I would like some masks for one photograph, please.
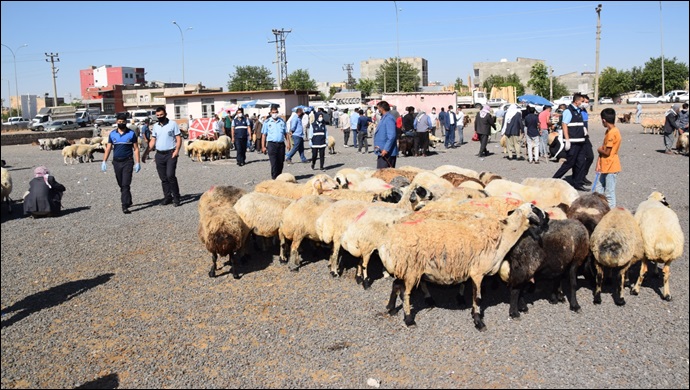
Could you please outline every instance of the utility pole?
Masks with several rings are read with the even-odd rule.
[[[286,56],[285,41],[287,34],[291,32],[291,30],[279,29],[273,29],[272,32],[275,36],[275,41],[270,41],[267,43],[276,43],[276,61],[277,67],[278,89],[282,88],[283,82],[287,77],[287,61]]]
[[[553,71],[552,66],[549,66],[550,78],[549,76],[550,86],[550,91],[549,100],[552,101],[553,101]]]
[[[53,79],[54,99],[53,103],[53,107],[58,107],[58,99],[56,83],[57,73],[60,69],[55,68],[55,62],[59,62],[61,60],[58,58],[59,54],[57,53],[53,54],[52,51],[50,54],[46,53],[45,54],[46,57],[50,57],[50,60],[46,59],[46,62],[51,62],[51,70]]]
[[[347,81],[346,86],[347,84],[347,89],[354,89],[355,87],[355,81],[352,75],[353,68],[353,64],[346,64],[343,66],[343,70],[347,72]]]
[[[666,95],[666,84],[665,80],[666,72],[664,72],[664,20],[663,15],[661,12],[661,2],[659,2],[659,23],[661,30],[661,96]]]
[[[597,16],[597,22],[596,45],[595,72],[595,81],[594,100],[592,106],[598,104],[599,94],[599,64],[600,42],[601,27],[600,20],[600,14],[602,9],[602,5],[600,3],[595,9]]]

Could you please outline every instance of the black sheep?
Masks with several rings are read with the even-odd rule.
[[[554,304],[564,300],[560,288],[562,280],[568,278],[570,289],[570,309],[576,312],[581,310],[576,297],[578,268],[585,260],[589,252],[589,235],[584,225],[576,220],[549,220],[548,215],[539,209],[535,209],[535,214],[539,215],[541,220],[540,224],[530,227],[512,248],[505,258],[509,265],[509,276],[504,273],[505,267],[502,267],[501,277],[506,281],[511,293],[509,315],[514,318],[520,317],[519,311],[527,312],[527,308],[524,298],[524,291],[532,279],[538,281],[545,280],[552,283],[549,301]]]

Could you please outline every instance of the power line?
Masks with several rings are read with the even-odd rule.
[[[51,70],[53,81],[54,97],[53,106],[56,107],[58,106],[57,100],[58,100],[57,90],[56,83],[57,73],[59,70],[59,68],[55,68],[55,63],[60,61],[58,52],[54,54],[52,52],[49,54],[45,52],[45,56],[50,57],[50,61],[46,58],[46,62],[51,62]]]
[[[353,65],[355,64],[344,64],[343,68],[347,73],[347,81],[346,83],[347,89],[354,89],[355,87],[355,80],[353,76],[352,77]]]
[[[277,64],[278,88],[282,88],[283,82],[287,77],[288,73],[287,68],[287,64],[285,42],[286,35],[291,32],[291,30],[279,29],[273,29],[272,32],[275,36],[275,41],[270,41],[267,43],[276,43],[276,59],[275,63]]]

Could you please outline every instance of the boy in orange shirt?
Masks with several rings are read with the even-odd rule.
[[[596,192],[601,193],[605,195],[611,208],[616,206],[615,188],[617,175],[621,170],[621,166],[618,153],[621,142],[621,137],[619,129],[615,125],[616,113],[614,109],[610,108],[605,108],[600,114],[603,126],[607,128],[602,146],[598,148],[599,157],[596,170],[599,174],[598,182],[594,184]]]

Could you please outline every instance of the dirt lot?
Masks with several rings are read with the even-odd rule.
[[[626,307],[614,306],[610,287],[605,289],[601,306],[592,304],[592,288],[580,278],[578,296],[583,312],[571,313],[566,304],[552,305],[539,292],[528,296],[529,312],[516,321],[508,318],[508,291],[502,286],[484,285],[482,306],[488,331],[480,333],[473,327],[469,309],[455,302],[455,288],[432,288],[438,307],[426,307],[420,293],[412,296],[418,327],[407,329],[400,314],[390,317],[383,312],[390,293],[391,279],[382,279],[380,262],[372,261],[373,286],[365,291],[354,282],[354,259],[346,258],[346,272],[337,280],[327,273],[327,251],[305,246],[306,263],[296,274],[276,260],[277,248],[266,254],[253,250],[239,281],[228,275],[209,279],[210,257],[197,238],[197,200],[211,185],[235,185],[251,191],[255,184],[271,177],[267,156],[249,152],[247,165],[239,168],[233,160],[199,163],[181,157],[177,172],[183,197],[181,207],[157,206],[163,195],[154,165],[149,161],[133,179],[134,213],[125,216],[120,210],[119,193],[110,162],[106,173],[100,173],[100,154],[95,163],[63,165],[60,151],[40,151],[34,145],[3,146],[1,152],[15,183],[11,197],[16,201],[28,187],[34,167],[45,164],[66,188],[64,216],[40,220],[21,217],[21,201],[15,202],[13,214],[2,209],[1,303],[2,307],[1,388],[281,388],[363,388],[373,378],[384,388],[689,388],[688,247],[689,166],[687,157],[664,155],[662,136],[642,134],[638,125],[623,125],[622,169],[616,189],[619,205],[633,210],[654,190],[662,191],[678,215],[685,235],[684,255],[671,266],[671,303],[660,299],[661,279],[647,278],[639,296],[626,295]],[[503,159],[497,141],[488,146],[495,154],[485,159],[475,158],[478,148],[469,129],[463,134],[468,143],[458,149],[445,150],[441,147],[429,158],[400,158],[397,164],[433,168],[447,163],[499,174],[516,182],[528,177],[551,177],[559,165],[552,163],[535,165]],[[341,134],[336,132],[338,154],[325,157],[329,175],[344,167],[375,166],[375,157],[342,147]],[[284,169],[304,181],[313,174],[308,165],[296,163]],[[603,140],[603,128],[592,120],[591,136],[595,146]]]

